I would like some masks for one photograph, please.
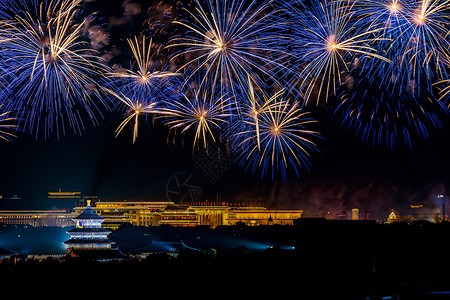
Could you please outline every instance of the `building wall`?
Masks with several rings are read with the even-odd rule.
[[[238,223],[243,223],[249,225],[265,225],[269,224],[292,225],[294,219],[301,218],[303,210],[270,210],[263,207],[232,207],[223,205],[178,205],[171,202],[134,202],[123,201],[119,202],[97,202],[95,207],[91,208],[105,219],[103,227],[111,229],[115,229],[123,223],[127,223],[136,226],[157,226],[161,225],[182,226],[191,226],[202,225],[214,228],[218,226],[229,225],[234,225]],[[76,214],[80,213],[85,209],[82,207],[74,209]]]
[[[258,208],[250,208],[245,210],[241,209],[231,210],[228,217],[227,222],[230,225],[235,225],[239,223],[243,223],[250,226],[278,224],[276,225],[293,225],[293,220],[301,218],[303,211],[301,210],[270,210]]]
[[[95,207],[91,207],[95,212],[105,218],[105,222],[103,223],[103,227],[112,229],[116,229],[121,224],[127,223],[136,226],[159,226],[158,222],[160,221],[160,212],[164,210],[168,205],[172,205],[174,202],[162,202],[144,201],[140,202],[128,201],[120,201],[116,202],[97,202]],[[80,213],[84,208],[82,207],[78,207],[73,210]]]
[[[157,226],[161,225],[182,226],[191,226],[202,225],[214,228],[218,226],[229,225],[234,225],[239,223],[243,223],[247,225],[265,225],[269,224],[292,225],[294,219],[301,218],[303,210],[270,210],[263,207],[235,207],[215,205],[205,206],[176,205],[171,202],[97,202],[95,207],[91,208],[99,215],[106,219],[101,226],[111,229],[116,229],[123,224],[130,224],[136,226]],[[15,225],[46,226],[73,226],[71,219],[84,211],[86,207],[75,207],[73,213],[60,212],[56,211],[0,211],[0,223]]]
[[[76,216],[74,213],[61,212],[57,211],[18,211],[0,211],[0,223],[11,225],[27,225],[37,227],[51,226],[64,227],[69,226],[73,226],[72,218]]]
[[[209,226],[213,228],[223,225],[228,225],[228,214],[231,208],[228,206],[193,206],[193,210],[197,213],[199,225]]]

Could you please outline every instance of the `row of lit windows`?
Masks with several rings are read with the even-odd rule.
[[[229,218],[236,219],[234,218],[245,219],[267,219],[270,217],[273,219],[287,219],[287,220],[300,218],[302,216],[300,215],[286,215],[284,214],[280,216],[281,215],[273,214],[237,214],[239,215],[234,214],[230,214],[229,217]]]
[[[11,219],[16,218],[17,220],[17,218],[21,219],[26,218],[30,219],[31,218],[35,218],[38,216],[34,216],[20,215],[3,215],[5,216],[0,216],[0,218],[4,218]]]
[[[172,217],[174,216],[162,216],[161,218],[164,220],[173,220],[171,219],[176,220],[197,220],[197,217],[195,216],[178,216]]]
[[[142,216],[141,214],[141,219],[146,220],[152,219],[155,217],[153,216],[144,216],[146,215]]]
[[[79,248],[86,249],[109,248],[111,248],[111,245],[109,244],[98,244],[92,243],[94,244],[72,244],[68,247],[70,248],[74,248],[81,249]]]
[[[9,224],[25,224],[32,225],[34,224],[34,220],[29,219],[23,220],[9,219],[11,220],[6,219],[8,220],[4,220],[0,221],[0,223]]]
[[[70,234],[71,238],[78,239],[107,239],[108,234],[74,234],[72,233]]]
[[[78,222],[80,226],[89,227],[98,228],[96,227],[101,227],[101,223],[105,220],[79,220],[76,222]]]

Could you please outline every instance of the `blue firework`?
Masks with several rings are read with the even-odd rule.
[[[239,164],[254,173],[259,170],[263,176],[269,173],[273,181],[276,174],[280,174],[285,181],[287,174],[287,170],[293,170],[298,176],[301,168],[308,168],[310,164],[309,158],[311,152],[318,150],[314,140],[319,138],[319,133],[310,129],[310,125],[316,121],[310,117],[308,113],[303,112],[299,102],[292,102],[283,98],[283,90],[269,98],[264,96],[260,101],[256,111],[250,101],[248,114],[243,113],[239,119],[235,120],[231,133],[231,149],[236,156]]]
[[[349,72],[350,65],[354,60],[363,57],[375,60],[380,60],[391,63],[373,46],[381,40],[378,34],[380,29],[356,26],[356,22],[354,4],[349,1],[321,1],[315,0],[307,7],[300,1],[295,1],[289,8],[291,28],[291,39],[289,43],[293,57],[291,64],[292,78],[291,86],[303,93],[306,103],[313,97],[317,102],[322,98],[327,99],[342,83],[342,75]]]
[[[384,54],[392,63],[388,64],[383,61],[377,61],[369,60],[364,62],[362,73],[376,77],[393,90],[398,89],[401,93],[406,92],[418,96],[425,95],[432,90],[433,82],[448,79],[448,62],[450,58],[450,44],[447,38],[450,18],[447,12],[449,1],[445,0],[429,0],[417,1],[385,0],[379,1],[357,0],[355,6],[356,15],[360,23],[371,28],[378,29],[380,36],[384,38],[378,43],[373,46]]]
[[[8,89],[14,94],[5,104],[7,110],[17,111],[20,117],[20,124],[24,129],[35,133],[37,138],[40,132],[46,139],[53,131],[58,135],[66,133],[66,126],[70,127],[75,133],[81,133],[85,126],[83,120],[88,120],[96,125],[101,117],[101,109],[107,106],[100,94],[96,79],[101,78],[106,70],[105,66],[98,58],[95,51],[90,48],[88,44],[80,39],[83,22],[79,23],[75,21],[80,1],[59,0],[48,2],[39,2],[31,11],[19,10],[13,19],[2,22],[2,52],[8,56],[3,62],[8,70],[7,75],[9,82]]]
[[[206,0],[205,2],[194,0],[195,9],[191,11],[186,10],[187,18],[174,22],[187,30],[186,34],[174,37],[171,41],[170,47],[180,49],[171,59],[179,59],[182,63],[180,70],[190,69],[191,75],[201,71],[210,85],[219,86],[222,94],[232,93],[235,97],[238,90],[245,86],[249,77],[255,85],[265,86],[264,76],[275,80],[273,69],[282,67],[280,56],[285,56],[286,50],[281,47],[280,43],[285,37],[282,33],[285,23],[277,14],[280,10],[273,6],[274,2],[270,0],[263,1],[259,3],[255,1],[250,2],[243,0]]]
[[[193,148],[202,146],[206,149],[209,141],[215,142],[219,140],[222,133],[226,128],[233,114],[232,102],[229,96],[221,94],[218,87],[208,85],[208,82],[203,80],[203,76],[190,76],[188,83],[183,85],[175,97],[163,101],[161,106],[160,113],[165,119],[163,122],[172,130],[180,130],[183,135],[191,131],[194,133],[193,144]]]
[[[430,128],[442,128],[441,118],[446,116],[449,112],[445,105],[435,99],[431,93],[417,97],[407,92],[394,91],[382,82],[369,77],[348,76],[346,85],[338,97],[338,105],[333,114],[341,120],[341,126],[360,137],[362,141],[370,144],[375,147],[386,147],[393,150],[399,142],[411,148],[415,137],[428,138]]]
[[[128,69],[120,68],[108,74],[104,84],[104,91],[111,96],[116,104],[115,108],[120,110],[124,109],[125,113],[125,118],[116,131],[117,137],[129,122],[134,121],[133,132],[133,143],[135,143],[138,135],[139,120],[140,116],[149,117],[159,114],[160,103],[165,99],[173,97],[177,93],[175,85],[181,83],[174,78],[180,74],[167,71],[165,66],[158,63],[155,58],[151,39],[148,44],[144,35],[141,41],[136,37],[128,40],[129,45],[132,51],[133,58]]]

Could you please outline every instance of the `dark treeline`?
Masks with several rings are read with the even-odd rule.
[[[260,226],[256,227],[236,226],[208,230],[204,228],[179,231],[178,238],[185,239],[186,244],[194,245],[189,236],[198,236],[205,240],[209,233],[217,238],[224,237],[224,232],[240,236],[243,241],[253,236],[260,240],[265,234],[272,242],[277,235],[279,242],[291,240],[292,249],[275,246],[260,250],[252,250],[243,244],[228,250],[219,248],[183,249],[174,254],[151,254],[146,258],[130,255],[124,261],[104,263],[54,259],[50,258],[41,262],[30,259],[20,259],[16,261],[5,259],[0,265],[1,285],[10,287],[31,286],[62,290],[85,281],[90,285],[103,287],[91,293],[107,293],[119,289],[155,289],[170,292],[171,296],[195,293],[236,293],[257,296],[295,293],[305,299],[322,299],[326,297],[352,299],[366,299],[374,294],[384,297],[398,295],[403,299],[440,299],[442,292],[450,291],[450,262],[445,241],[450,233],[450,223],[435,224],[426,222],[382,224],[370,221],[331,221],[323,219],[302,219],[294,226]],[[143,230],[143,228],[127,227],[113,233],[117,239],[121,234],[130,236],[130,232]],[[172,233],[176,230],[165,228]],[[317,296],[309,298],[313,294]]]

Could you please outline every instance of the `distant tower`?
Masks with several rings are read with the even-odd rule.
[[[76,228],[73,229],[67,232],[71,238],[63,243],[67,245],[68,251],[68,255],[72,257],[84,257],[93,260],[104,260],[119,259],[123,258],[123,254],[116,248],[112,246],[115,242],[109,240],[107,236],[111,233],[109,230],[102,228],[101,223],[105,220],[103,218],[93,211],[90,205],[90,200],[88,200],[86,210],[72,220],[76,222]]]
[[[397,216],[393,210],[392,211],[389,215],[388,220],[387,218],[387,223],[390,224],[396,222],[400,221],[399,220],[399,217]]]
[[[353,210],[352,208],[352,220],[359,220],[359,210],[358,208],[354,208]]]
[[[446,197],[444,194],[439,194],[437,197],[440,199],[442,199],[442,222],[447,221],[445,205]]]

